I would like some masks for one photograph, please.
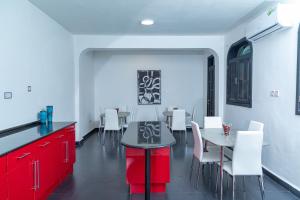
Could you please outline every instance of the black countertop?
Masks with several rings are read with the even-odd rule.
[[[176,143],[175,139],[168,128],[164,122],[154,121],[146,121],[142,122],[134,122],[130,123],[128,128],[124,134],[122,138],[121,143],[126,146],[130,147],[146,149],[150,149],[166,147],[172,145]]]
[[[53,123],[45,125],[39,124],[33,127],[27,128],[29,129],[24,130],[2,137],[0,137],[0,156],[2,156],[6,154],[19,148],[41,139],[54,133],[58,131],[71,125],[75,124],[75,122],[53,122]]]

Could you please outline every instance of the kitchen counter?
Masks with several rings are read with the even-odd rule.
[[[36,141],[48,136],[58,131],[74,124],[76,123],[74,122],[53,122],[53,123],[45,125],[39,124],[33,127],[31,127],[25,130],[18,132],[2,137],[0,137],[0,156],[2,156],[10,152]]]

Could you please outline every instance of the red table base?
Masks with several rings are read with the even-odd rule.
[[[128,185],[129,183],[130,189],[130,194],[143,193],[145,192],[145,154],[143,149],[132,148],[126,147],[126,181]],[[151,184],[151,192],[166,192],[166,184],[170,182],[170,148],[168,147],[163,148],[155,149],[151,150],[151,180],[150,178]]]

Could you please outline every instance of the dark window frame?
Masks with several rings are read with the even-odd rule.
[[[296,89],[297,87],[296,96],[296,106],[295,111],[296,109],[296,115],[300,115],[300,26],[299,24],[298,35],[298,40],[297,61],[297,84]]]
[[[250,108],[252,108],[252,76],[253,50],[252,43],[245,38],[243,38],[230,46],[227,56],[227,72],[226,79],[227,77],[226,84],[226,104]],[[249,65],[243,69],[249,72],[247,72],[246,76],[248,78],[241,83],[238,83],[238,77],[242,75],[246,72],[239,68],[240,64]],[[239,56],[238,53],[240,48],[245,46],[249,46],[251,51],[248,54]],[[237,96],[242,93],[238,89],[244,85],[245,83],[249,85],[244,88],[246,90],[246,94],[247,98],[242,99]],[[235,79],[234,84],[233,83],[233,78]]]

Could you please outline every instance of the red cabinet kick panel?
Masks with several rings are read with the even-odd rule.
[[[145,183],[145,149],[130,148],[126,147],[126,181],[130,186],[130,194],[137,193],[144,193]],[[164,148],[155,149],[151,150],[151,192],[166,192],[166,184],[170,182],[170,150],[169,146]]]

